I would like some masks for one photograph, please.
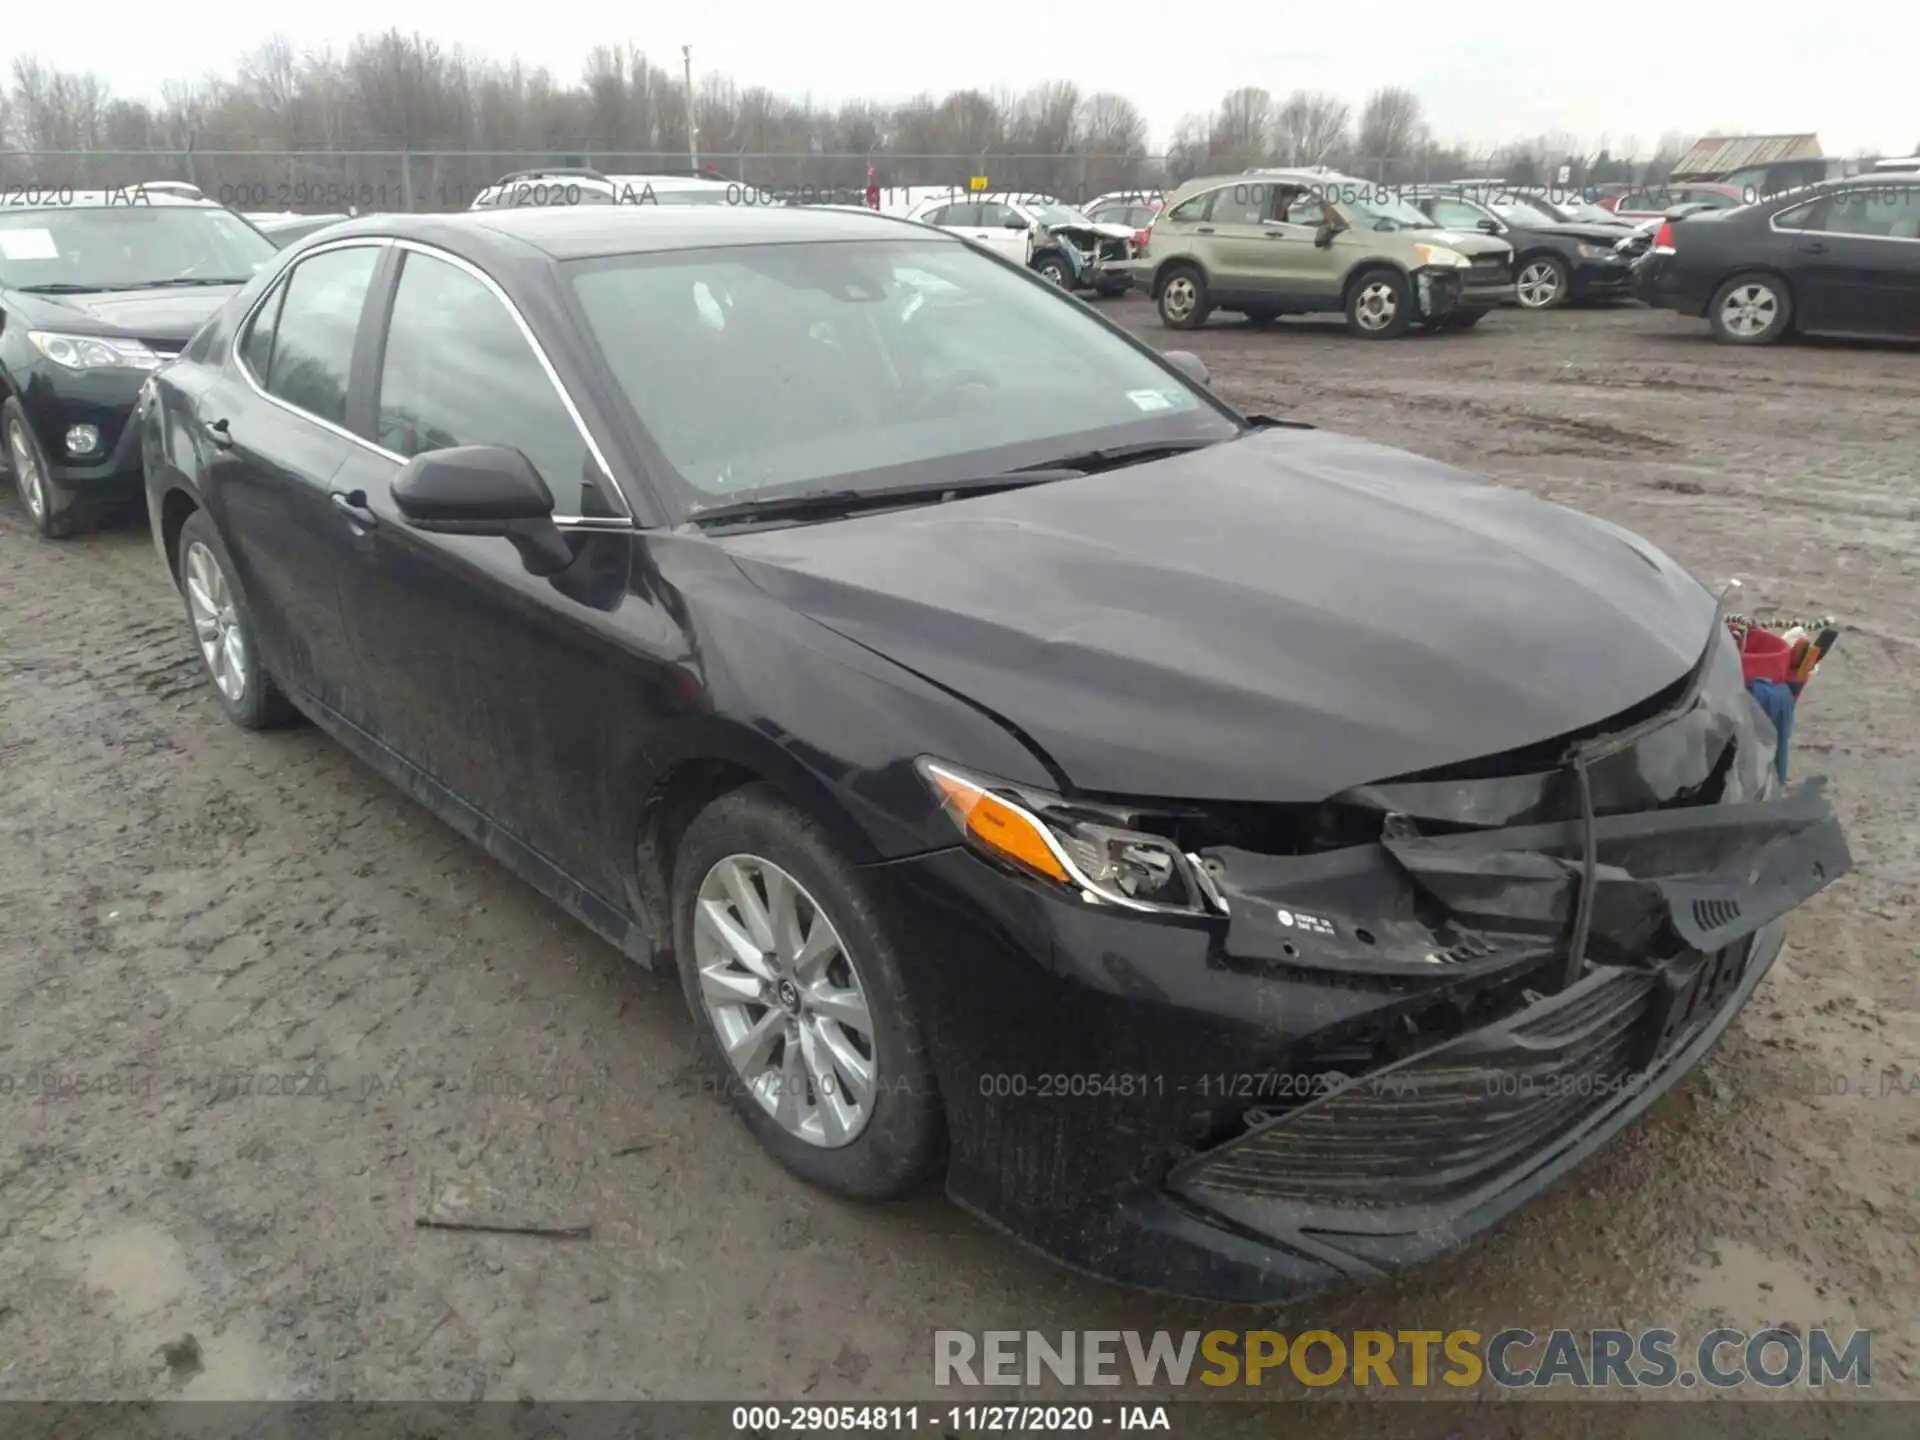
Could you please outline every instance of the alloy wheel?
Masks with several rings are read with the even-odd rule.
[[[35,452],[17,420],[8,425],[8,445],[10,461],[23,503],[36,523],[44,523],[47,507],[45,481]]]
[[[1765,332],[1775,321],[1779,312],[1779,297],[1769,286],[1751,281],[1730,291],[1721,305],[1721,317],[1724,328],[1731,334],[1744,338],[1752,338]]]
[[[1182,322],[1193,313],[1198,299],[1197,287],[1187,275],[1178,275],[1168,281],[1162,295],[1162,309],[1169,319]]]
[[[186,559],[186,587],[189,610],[197,641],[216,688],[229,704],[239,704],[246,694],[249,677],[249,657],[230,586],[216,557],[206,544],[196,541],[189,546]]]
[[[693,946],[703,1008],[734,1071],[760,1105],[787,1133],[820,1148],[836,1149],[855,1141],[870,1119],[878,1091],[875,1028],[862,980],[832,920],[791,874],[757,855],[735,854],[717,861],[704,877],[695,901]]]
[[[1559,298],[1562,287],[1560,272],[1556,266],[1544,261],[1533,261],[1523,268],[1517,280],[1517,296],[1521,304],[1528,308],[1548,308]]]
[[[1398,301],[1393,286],[1384,281],[1375,281],[1365,286],[1360,292],[1355,309],[1356,318],[1361,327],[1370,331],[1382,331],[1392,324],[1397,313]]]

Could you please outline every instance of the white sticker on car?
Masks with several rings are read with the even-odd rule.
[[[1129,393],[1128,398],[1142,411],[1160,411],[1174,408],[1174,400],[1163,392],[1156,390],[1136,390]]]
[[[49,229],[0,229],[0,255],[9,260],[38,260],[59,258],[59,251]]]

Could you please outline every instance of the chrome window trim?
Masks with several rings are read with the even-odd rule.
[[[1904,244],[1920,244],[1920,237],[1869,234],[1831,229],[1810,230],[1795,226],[1782,226],[1777,223],[1779,215],[1789,213],[1805,204],[1817,204],[1824,200],[1829,202],[1863,192],[1870,193],[1882,187],[1869,184],[1836,189],[1813,199],[1786,206],[1783,210],[1768,218],[1769,229],[1779,234],[1832,236],[1861,240],[1873,240]]]
[[[227,351],[233,365],[257,397],[403,467],[409,458],[269,393],[247,365],[240,351],[243,340],[264,304],[290,282],[293,271],[317,255],[353,248],[385,249],[390,247],[412,250],[446,262],[479,280],[506,310],[531,350],[625,514],[621,516],[554,515],[553,522],[562,529],[629,530],[639,529],[628,497],[546,354],[520,312],[497,283],[471,263],[429,244],[393,236],[360,236],[340,239],[307,249],[254,302],[235,329]]]

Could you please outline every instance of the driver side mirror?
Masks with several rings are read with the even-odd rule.
[[[1330,248],[1336,237],[1345,227],[1336,225],[1330,221],[1325,221],[1316,230],[1313,243],[1318,248]]]
[[[1491,218],[1484,218],[1478,222],[1477,229],[1484,233],[1491,235],[1499,235],[1502,231],[1503,227],[1499,221]]]
[[[1009,217],[1004,223],[1004,228],[1014,231],[1024,231],[1031,228],[1029,222],[1016,215]]]
[[[406,463],[390,489],[395,506],[410,526],[422,532],[503,537],[513,543],[529,573],[547,577],[570,567],[574,554],[553,521],[554,500],[548,487],[531,462],[518,450],[497,446],[458,446],[423,452]]]

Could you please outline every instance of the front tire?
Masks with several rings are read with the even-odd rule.
[[[1728,280],[1715,294],[1707,310],[1714,339],[1724,343],[1746,345],[1772,344],[1786,334],[1792,322],[1793,307],[1791,295],[1784,283],[1772,275],[1745,272]]]
[[[1064,289],[1070,288],[1071,278],[1065,261],[1060,255],[1048,253],[1042,255],[1035,260],[1032,267],[1037,274],[1054,286]]]
[[[1360,338],[1380,340],[1396,338],[1405,333],[1414,319],[1412,299],[1406,277],[1395,270],[1377,269],[1365,273],[1356,279],[1350,290],[1345,308],[1349,331]]]
[[[859,1201],[896,1199],[920,1187],[936,1166],[944,1141],[943,1116],[925,1041],[908,995],[894,940],[898,923],[872,882],[838,853],[825,829],[763,783],[727,792],[697,815],[678,848],[673,869],[673,938],[678,967],[705,1061],[758,1141],[793,1173],[833,1193]]]
[[[1571,272],[1563,261],[1551,255],[1537,255],[1528,258],[1521,266],[1516,279],[1515,294],[1519,305],[1528,310],[1547,310],[1560,308],[1567,304],[1571,295]]]
[[[216,530],[204,511],[196,511],[183,525],[179,534],[176,578],[213,693],[229,719],[243,728],[259,730],[287,725],[297,718],[297,712],[262,663],[251,614],[233,579],[230,563]]]
[[[1196,267],[1181,264],[1163,276],[1157,301],[1160,318],[1165,327],[1176,330],[1190,330],[1199,328],[1209,316],[1213,307],[1208,297],[1205,278]]]
[[[8,398],[0,408],[0,429],[4,429],[6,454],[21,504],[41,537],[62,540],[84,532],[91,518],[72,491],[53,481],[46,458],[18,400]]]

